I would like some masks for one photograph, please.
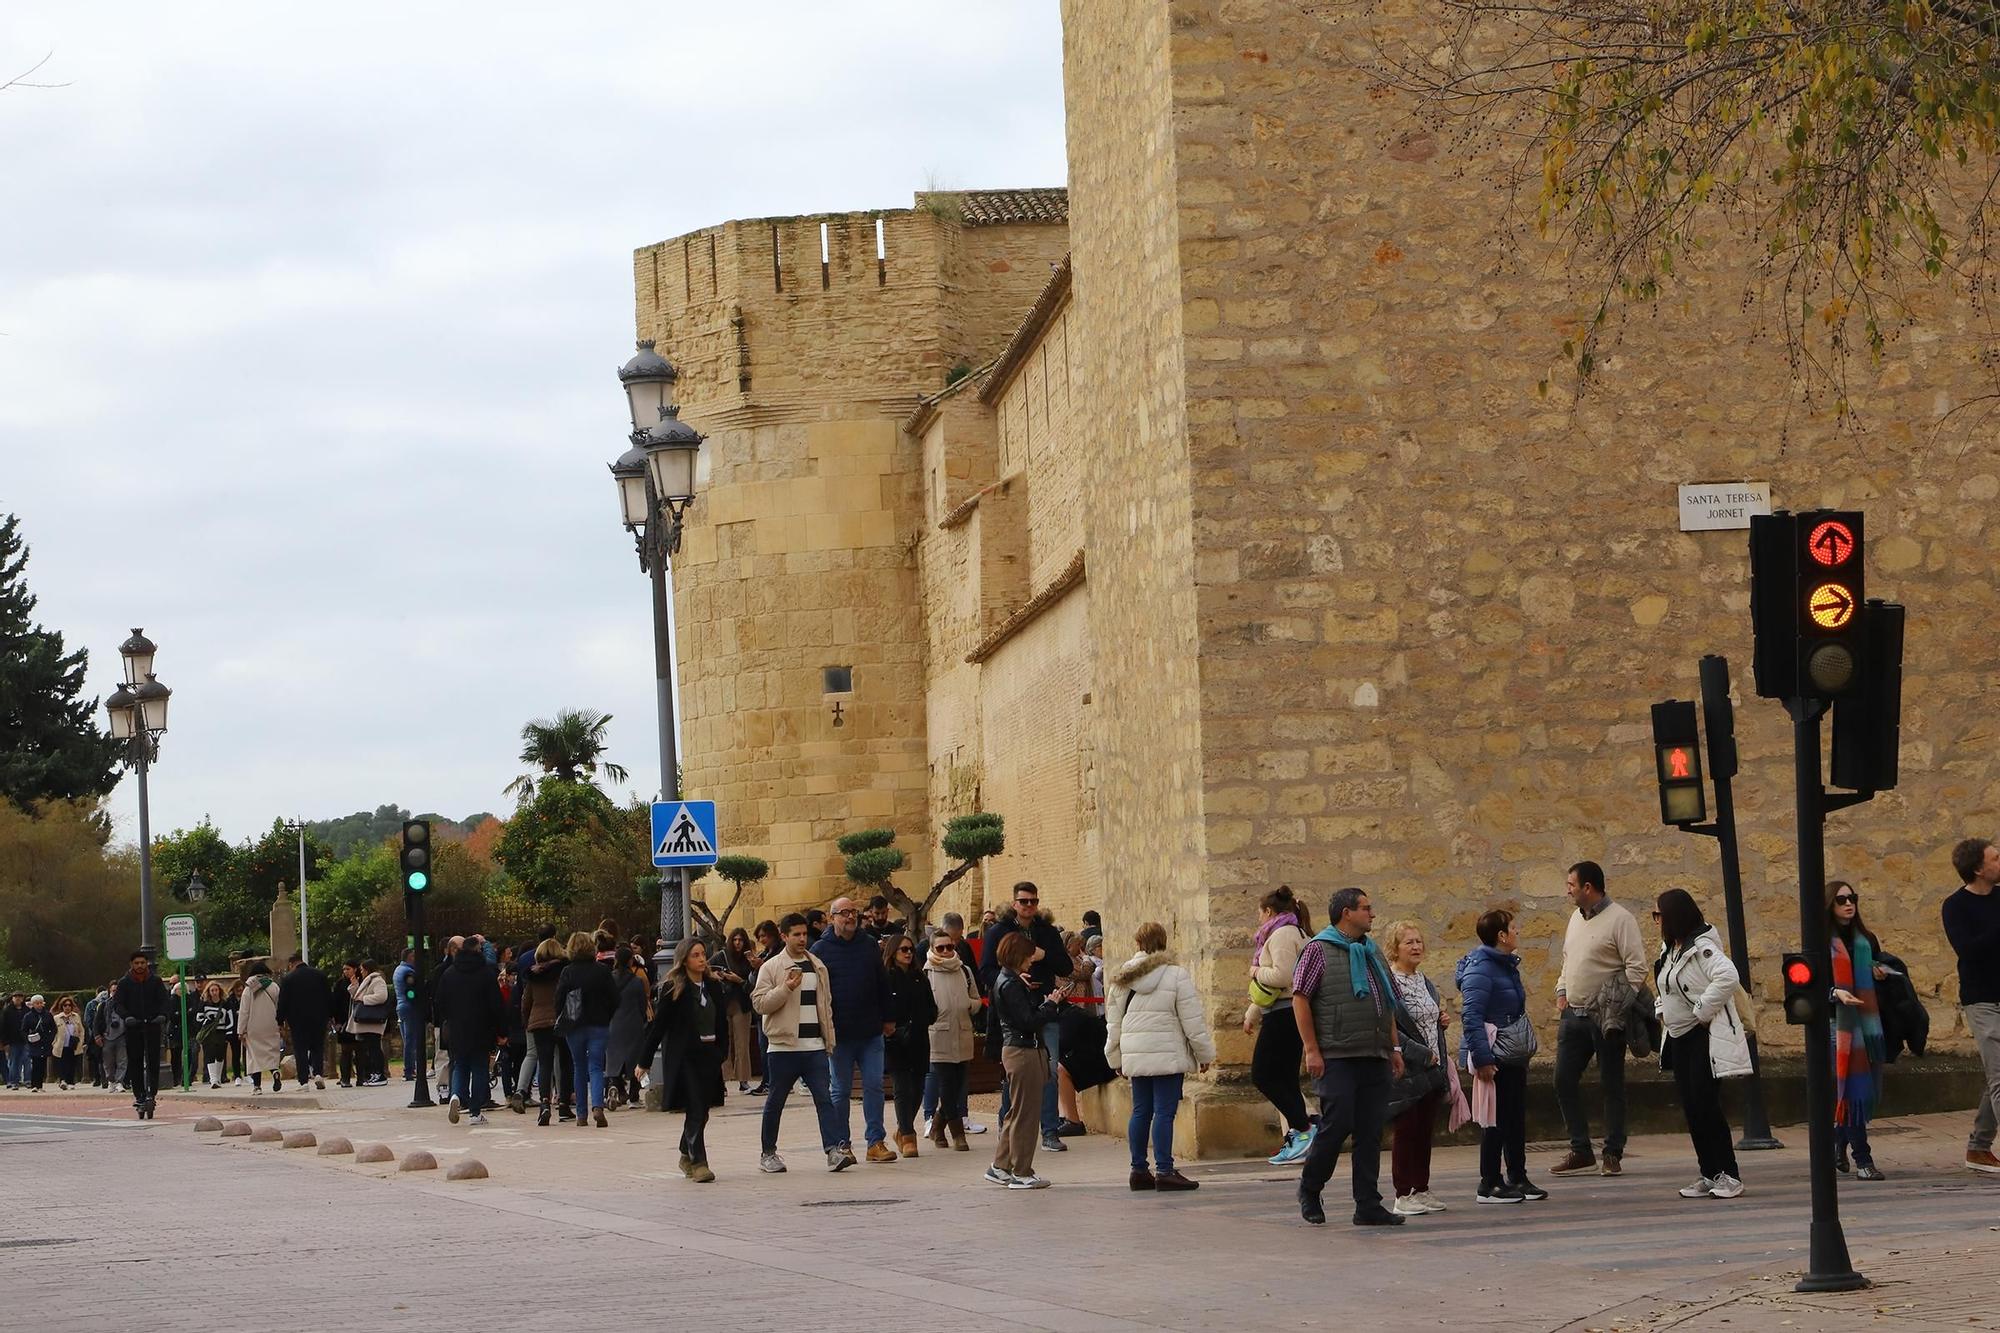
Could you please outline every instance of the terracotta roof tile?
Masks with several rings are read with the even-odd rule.
[[[1067,188],[1032,188],[1030,189],[921,192],[917,197],[918,206],[922,207],[927,199],[954,200],[963,225],[972,227],[1014,224],[1066,224],[1068,220]]]

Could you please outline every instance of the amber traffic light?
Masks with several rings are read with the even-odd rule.
[[[1799,547],[1796,558],[1797,694],[1803,698],[1834,699],[1853,693],[1860,687],[1866,658],[1862,619],[1864,598],[1863,515],[1857,511],[1814,511],[1796,516],[1794,531]]]

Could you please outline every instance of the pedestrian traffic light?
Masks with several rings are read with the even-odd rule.
[[[1668,700],[1652,705],[1653,733],[1662,822],[1678,826],[1699,823],[1705,816],[1705,795],[1695,703],[1687,700]]]
[[[1830,999],[1830,991],[1824,979],[1819,977],[1810,960],[1802,953],[1788,952],[1783,955],[1782,972],[1784,987],[1783,1005],[1787,1022],[1793,1025],[1803,1025],[1825,1017],[1826,1009]]]
[[[1786,700],[1796,694],[1798,633],[1793,610],[1797,587],[1795,516],[1782,510],[1768,515],[1752,515],[1750,522],[1751,609],[1753,625],[1753,679],[1756,696]]]
[[[1865,671],[1866,653],[1864,622],[1863,515],[1857,511],[1817,510],[1795,515],[1797,648],[1797,698],[1834,699],[1857,691]]]
[[[1831,779],[1834,785],[1857,791],[1875,792],[1893,789],[1897,786],[1905,609],[1900,605],[1871,599],[1863,607],[1864,662],[1862,678],[1855,692],[1835,702],[1833,710]]]
[[[400,862],[403,885],[406,890],[416,892],[426,891],[431,884],[431,826],[427,820],[408,820],[403,823]]]

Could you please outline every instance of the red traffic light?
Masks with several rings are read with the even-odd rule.
[[[1785,979],[1787,983],[1796,986],[1808,985],[1812,979],[1812,970],[1809,963],[1802,959],[1792,959],[1785,964]]]
[[[1852,527],[1838,519],[1819,522],[1810,532],[1806,544],[1808,552],[1813,561],[1824,567],[1835,568],[1847,562],[1855,552],[1856,540]]]

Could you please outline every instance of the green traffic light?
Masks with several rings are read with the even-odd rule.
[[[407,877],[407,887],[414,891],[420,891],[426,889],[428,884],[428,875],[421,871],[411,871]]]

